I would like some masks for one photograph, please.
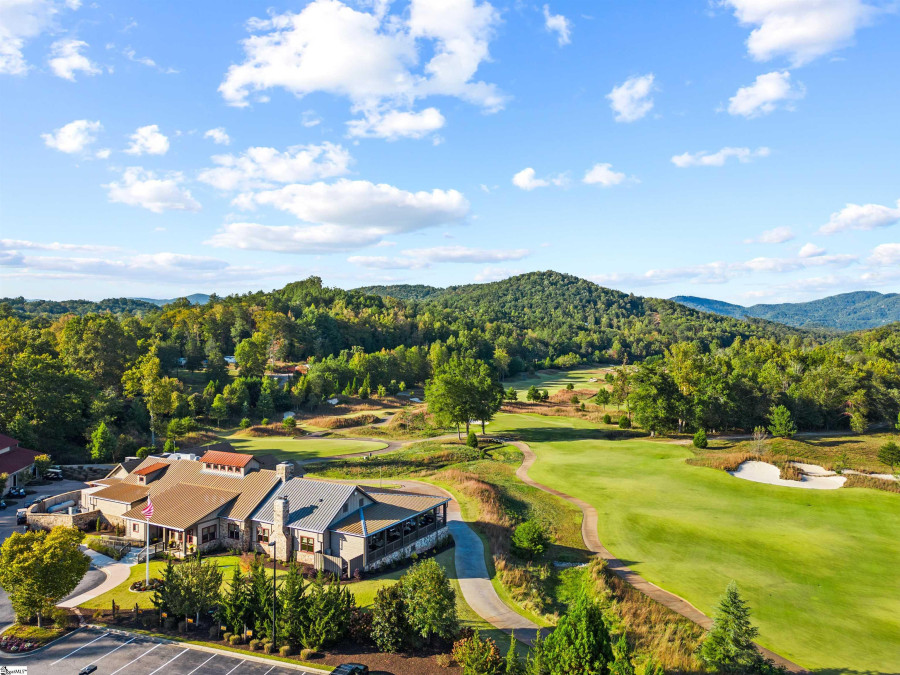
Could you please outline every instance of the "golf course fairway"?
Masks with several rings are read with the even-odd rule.
[[[752,608],[760,644],[812,670],[839,672],[899,673],[900,665],[900,495],[871,489],[810,490],[768,485],[735,479],[724,471],[687,465],[690,447],[651,440],[605,440],[591,423],[578,419],[521,414],[501,414],[490,424],[490,433],[513,433],[533,449],[538,457],[529,475],[535,480],[593,504],[599,514],[599,537],[611,552],[651,582],[681,596],[711,616],[729,581],[734,579]]]

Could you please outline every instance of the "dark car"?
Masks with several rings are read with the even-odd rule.
[[[9,496],[17,498],[25,497],[26,493],[25,489],[20,487],[9,489],[8,494]]]
[[[26,509],[17,509],[16,518],[17,516],[16,525],[23,525],[27,523]]]
[[[351,663],[346,663],[338,666],[332,673],[332,675],[368,675],[370,671],[367,665]]]
[[[97,670],[97,666],[92,664],[85,667],[80,671],[79,671],[78,675],[89,675]]]

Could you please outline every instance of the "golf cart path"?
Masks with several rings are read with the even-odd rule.
[[[57,606],[65,608],[74,608],[120,585],[129,578],[132,565],[128,563],[127,557],[119,561],[82,546],[82,551],[91,558],[91,565],[106,575],[105,581],[93,588],[75,597],[64,600]]]
[[[523,453],[523,462],[516,472],[516,476],[526,484],[557,496],[577,506],[583,514],[582,535],[586,547],[606,561],[610,570],[645,595],[708,630],[712,626],[713,620],[684,599],[651,583],[635,572],[608,551],[599,539],[598,532],[598,514],[593,506],[577,498],[532,480],[528,475],[528,471],[538,458],[528,444],[520,441],[508,441]],[[807,672],[804,668],[757,644],[757,647],[763,655],[792,672]]]

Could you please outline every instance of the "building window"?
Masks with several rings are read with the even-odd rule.
[[[267,528],[257,527],[257,543],[269,543],[269,531]]]
[[[240,538],[240,529],[237,523],[228,523],[228,539],[239,540]]]
[[[132,526],[132,531],[134,532],[138,532],[139,528],[139,526],[137,523],[133,523]]]
[[[314,539],[311,537],[300,536],[300,545],[299,547],[301,552],[310,552],[310,553],[314,551]]]
[[[206,527],[202,528],[201,533],[201,542],[205,544],[206,543],[213,541],[217,538],[217,527],[214,523],[213,525]]]

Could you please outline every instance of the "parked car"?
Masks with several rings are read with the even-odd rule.
[[[62,469],[57,469],[52,468],[47,470],[44,474],[44,478],[51,481],[62,480],[63,478]]]
[[[24,497],[26,494],[25,489],[21,487],[17,487],[9,490],[8,495],[12,497],[19,498]]]
[[[370,673],[368,666],[362,664],[350,663],[346,663],[338,666],[332,673],[332,675],[367,675]]]
[[[0,510],[2,510],[6,508],[7,506],[6,502],[2,500],[0,500]]]
[[[27,514],[26,509],[22,508],[16,510],[16,525],[23,525],[27,523]]]
[[[92,664],[85,667],[80,671],[79,671],[78,675],[89,675],[97,670],[97,665]]]

